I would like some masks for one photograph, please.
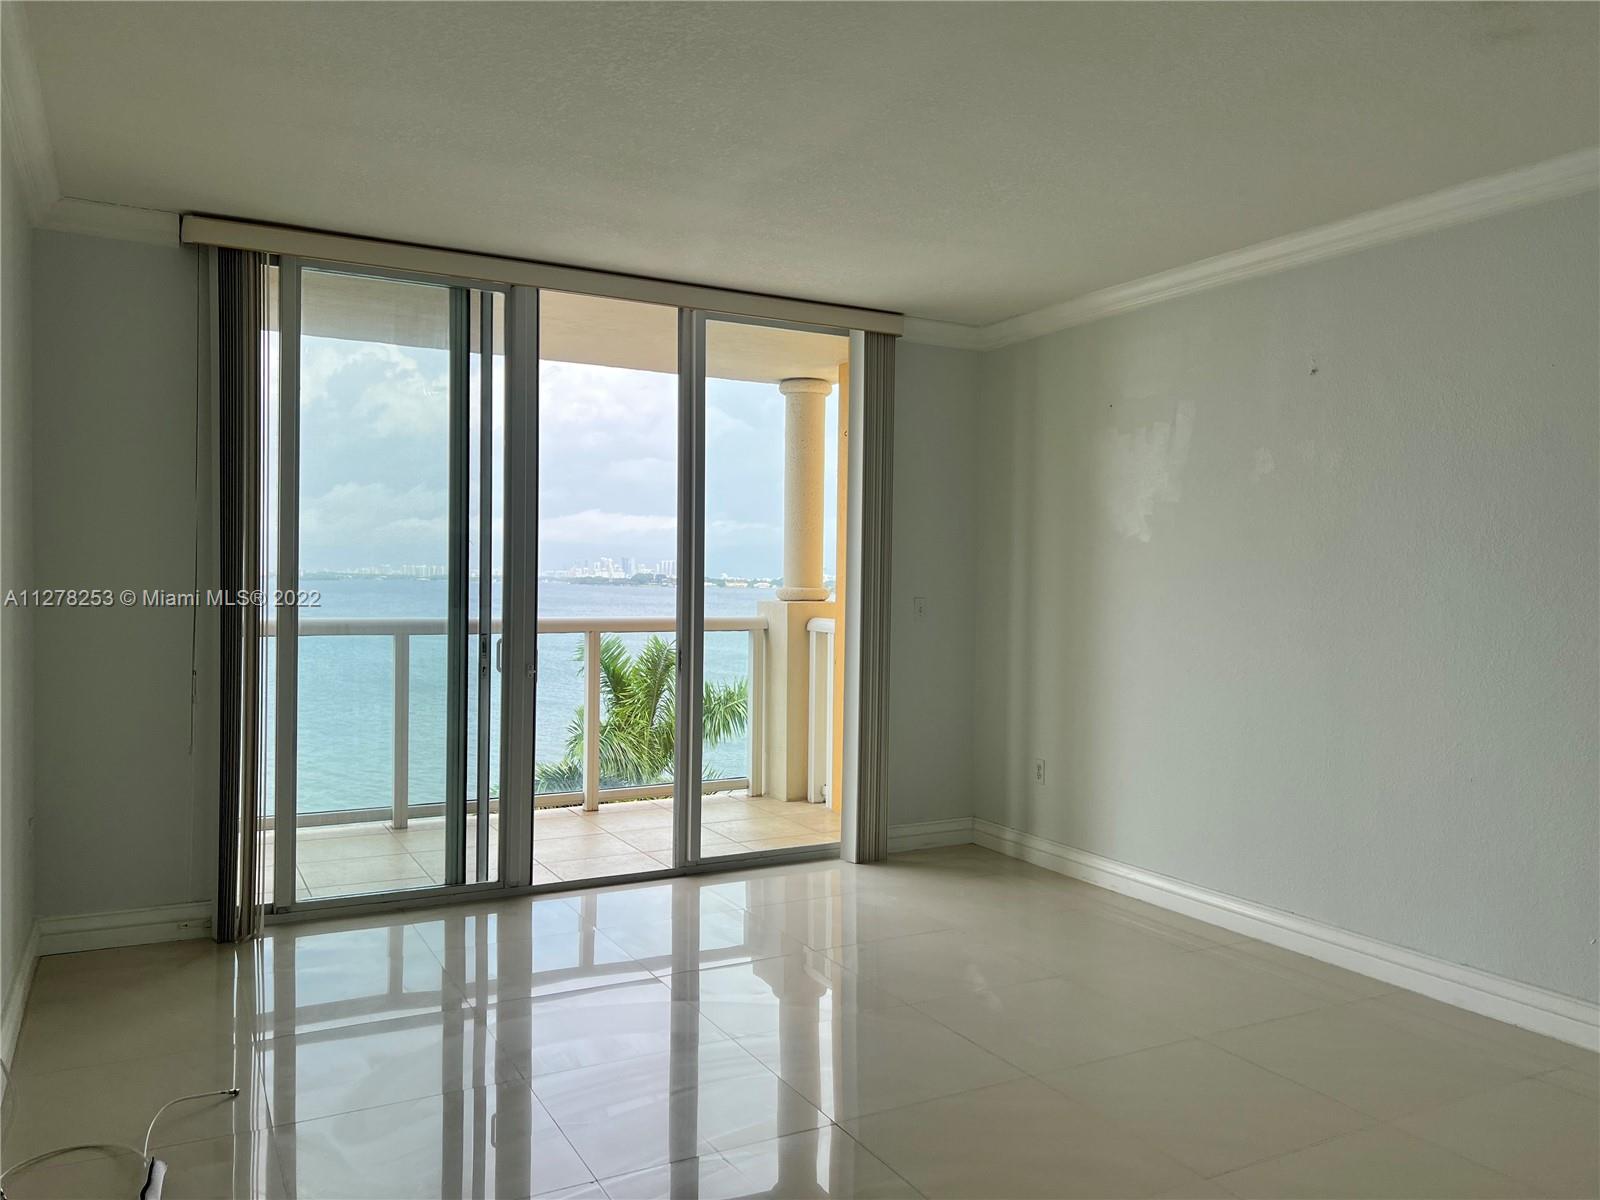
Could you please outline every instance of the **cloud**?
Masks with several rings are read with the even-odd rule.
[[[714,535],[732,536],[737,535],[775,535],[781,538],[781,525],[770,522],[758,522],[727,519],[715,519],[708,522],[709,532]]]
[[[663,481],[675,483],[677,471],[676,459],[648,457],[621,459],[608,462],[603,466],[608,477],[619,482],[639,484],[657,484]]]
[[[708,440],[716,441],[725,438],[733,438],[750,435],[756,432],[755,427],[741,416],[736,416],[723,407],[708,399],[706,410],[706,427]]]
[[[307,336],[302,343],[302,558],[309,567],[354,567],[390,562],[443,562],[447,537],[448,356],[444,351]],[[548,360],[539,364],[539,444],[540,540],[550,552],[540,563],[558,568],[603,554],[671,555],[676,528],[678,383],[675,375]],[[712,567],[741,575],[775,570],[781,557],[783,399],[771,385],[707,381],[709,553]],[[504,360],[495,361],[496,382],[504,388]]]
[[[362,343],[353,347],[348,342],[309,337],[302,342],[302,410],[316,410],[321,420],[336,420],[346,435],[385,438],[441,435],[447,430],[449,401],[448,358],[442,351],[423,351],[420,357],[388,344]]]
[[[674,534],[677,520],[672,516],[610,512],[591,508],[565,515],[540,520],[540,539],[553,543],[603,543],[620,539]]]
[[[678,387],[676,377],[659,373],[562,362],[541,362],[539,374],[540,394],[540,419],[542,428],[557,430],[575,428],[584,433],[599,428],[657,441],[663,438],[676,439]]]
[[[448,537],[448,495],[442,490],[418,485],[400,489],[381,483],[345,482],[333,486],[317,496],[303,500],[300,508],[301,556],[308,568],[370,564],[383,561],[443,561]]]

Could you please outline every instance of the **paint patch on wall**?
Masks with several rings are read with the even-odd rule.
[[[1313,473],[1319,469],[1326,475],[1332,475],[1338,470],[1342,462],[1342,452],[1338,447],[1325,445],[1320,447],[1315,440],[1307,439],[1300,442],[1298,448],[1299,456],[1304,463]]]
[[[1251,475],[1252,481],[1258,482],[1275,470],[1275,461],[1270,449],[1266,447],[1261,447],[1256,451]]]
[[[1181,497],[1181,477],[1188,455],[1195,413],[1193,402],[1179,402],[1172,422],[1156,422],[1126,434],[1110,428],[1099,437],[1096,448],[1097,494],[1117,534],[1149,543],[1153,533],[1150,521],[1159,503],[1176,503]]]

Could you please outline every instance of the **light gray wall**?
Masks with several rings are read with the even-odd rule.
[[[1389,942],[1592,1001],[1597,997],[1597,913],[1600,525],[1597,200],[1591,192],[1182,299],[991,353],[985,362],[976,711],[978,817]],[[1030,779],[1035,757],[1048,760],[1044,786]]]
[[[198,255],[191,250],[41,231],[34,242],[35,511],[39,586],[189,590],[194,583],[196,356]],[[122,910],[207,899],[213,890],[215,847],[203,835],[212,814],[190,748],[191,609],[118,606],[105,610],[40,610],[36,619],[37,904],[42,915]]]
[[[972,711],[975,591],[971,567],[976,552],[977,476],[972,452],[978,436],[978,354],[903,342],[897,348],[892,561],[892,594],[888,789],[891,826],[973,815]],[[917,618],[913,606],[915,597],[926,598],[926,616]]]
[[[0,155],[0,365],[0,594],[33,586],[31,338],[30,297],[32,233],[12,149],[7,145]],[[34,920],[33,826],[34,804],[32,679],[34,658],[32,609],[9,605],[0,610],[0,1002],[10,999]]]

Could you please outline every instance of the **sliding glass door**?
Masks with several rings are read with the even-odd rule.
[[[703,465],[697,517],[703,581],[695,624],[700,673],[697,787],[692,789],[694,862],[831,846],[839,841],[836,735],[842,715],[840,613],[841,380],[848,381],[849,337],[837,331],[721,317],[699,317],[696,400],[703,408]]]
[[[504,456],[504,297],[491,290],[287,260],[280,264],[281,363],[274,596],[276,758],[272,803],[274,902],[279,909],[334,898],[491,882],[500,876],[497,824],[501,688],[495,662],[503,591],[500,580]]]
[[[674,869],[674,748],[679,726],[674,683],[677,651],[678,311],[672,307],[546,290],[539,294],[538,426],[539,430],[538,661],[532,880],[536,883],[577,883]]]
[[[538,681],[532,880],[547,884],[613,881],[730,858],[799,852],[838,844],[838,652],[840,378],[848,378],[849,336],[836,331],[726,319],[638,302],[547,291],[539,295]],[[699,342],[683,352],[679,326]]]
[[[278,265],[276,470],[267,534],[273,553],[270,851],[270,899],[279,912],[493,887],[559,887],[669,873],[721,862],[812,854],[838,843],[843,702],[844,490],[850,338],[844,331],[718,316],[656,304],[283,259]]]

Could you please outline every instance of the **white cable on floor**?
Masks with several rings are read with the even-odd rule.
[[[226,1096],[230,1098],[237,1098],[240,1094],[240,1089],[232,1088],[192,1094],[178,1097],[168,1102],[158,1110],[149,1125],[143,1147],[142,1158],[149,1160],[149,1149],[155,1126],[163,1114],[174,1105],[188,1101]]]
[[[0,1173],[0,1200],[4,1200],[3,1184],[5,1179],[27,1168],[67,1154],[79,1151],[119,1151],[136,1156],[140,1152],[129,1144],[109,1143],[86,1143],[59,1147],[42,1152],[9,1167]]]
[[[148,1127],[142,1150],[121,1143],[89,1143],[60,1147],[45,1151],[0,1171],[0,1200],[5,1200],[4,1180],[20,1171],[66,1154],[82,1150],[123,1151],[139,1157],[145,1168],[146,1183],[141,1191],[140,1196],[157,1194],[149,1191],[149,1183],[153,1180],[159,1185],[159,1174],[152,1176],[153,1162],[149,1152],[154,1130],[161,1117],[173,1106],[188,1101],[218,1097],[238,1098],[240,1091],[237,1087],[181,1096],[169,1101],[158,1109]]]

